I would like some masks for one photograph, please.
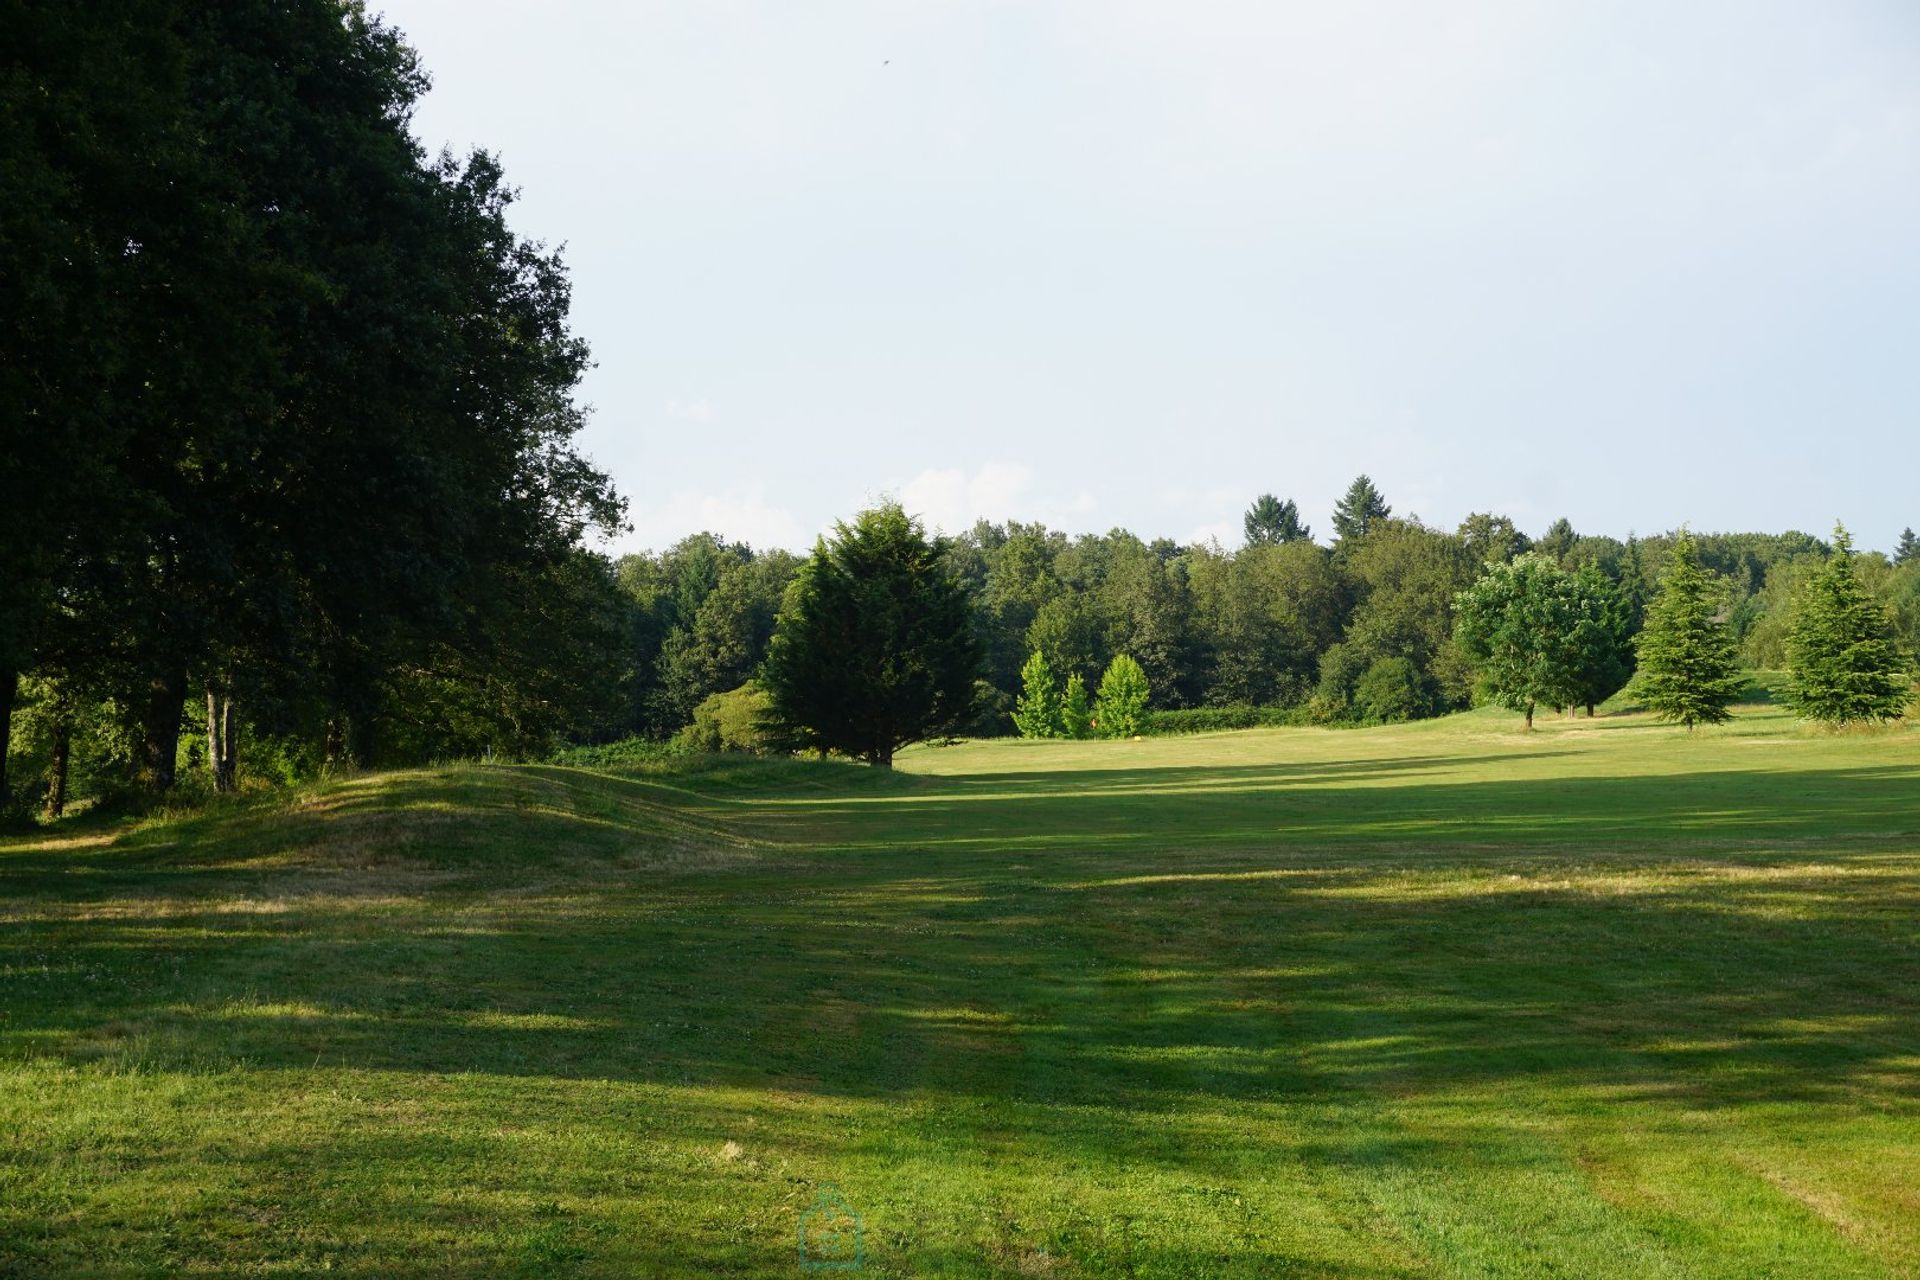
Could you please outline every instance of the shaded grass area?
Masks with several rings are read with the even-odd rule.
[[[76,826],[0,852],[0,1274],[795,1275],[800,1212],[831,1183],[862,1216],[866,1274],[972,1276],[1885,1276],[1920,1272],[1920,743],[1912,733],[1814,736],[1764,707],[1692,736],[1631,716],[1551,724],[1529,737],[1495,715],[1368,731],[1265,730],[1135,743],[980,743],[908,752],[895,776],[837,764],[702,761],[622,772],[476,767],[374,776],[139,827]]]

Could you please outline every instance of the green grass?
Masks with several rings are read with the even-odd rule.
[[[1531,737],[1499,713],[1359,732],[1284,729],[1117,743],[982,743],[907,752],[896,776],[838,764],[695,762],[602,773],[554,767],[455,768],[364,777],[137,826],[76,825],[0,847],[0,1275],[798,1276],[797,1215],[832,1183],[864,1220],[865,1274],[904,1276],[1887,1276],[1920,1274],[1920,733],[1820,736],[1763,707],[1693,736],[1632,716],[1549,723]]]

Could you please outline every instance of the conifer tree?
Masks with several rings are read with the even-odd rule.
[[[1912,672],[1895,642],[1890,615],[1857,578],[1850,536],[1844,528],[1836,525],[1831,556],[1804,589],[1798,604],[1788,644],[1789,680],[1785,699],[1801,717],[1834,725],[1897,719],[1913,699]]]
[[[1895,565],[1904,565],[1920,559],[1920,539],[1911,527],[1903,529],[1892,558]]]
[[[1299,521],[1297,505],[1291,499],[1283,501],[1269,493],[1260,495],[1245,514],[1243,525],[1246,544],[1250,546],[1273,545],[1310,539],[1310,529]]]
[[[1111,661],[1102,677],[1097,697],[1097,721],[1100,734],[1109,738],[1129,737],[1139,733],[1144,724],[1150,690],[1145,670],[1128,654],[1119,654]]]
[[[1692,536],[1682,529],[1673,545],[1670,564],[1658,594],[1648,606],[1643,629],[1638,637],[1639,690],[1647,706],[1664,720],[1684,724],[1690,732],[1699,723],[1719,723],[1731,718],[1728,709],[1743,687],[1732,634],[1720,617],[1720,591],[1713,575],[1700,564]]]
[[[1062,728],[1066,738],[1083,739],[1089,736],[1094,712],[1089,692],[1084,681],[1078,672],[1069,674],[1062,702]]]
[[[834,539],[822,539],[793,584],[757,682],[770,698],[768,727],[774,740],[788,746],[846,753],[877,767],[890,767],[897,747],[955,730],[972,710],[980,654],[973,632],[968,592],[945,568],[945,541],[927,538],[921,525],[896,503],[886,503],[837,525]]]
[[[1034,649],[1021,670],[1023,692],[1017,699],[1013,718],[1020,737],[1032,739],[1062,737],[1063,721],[1063,704],[1057,679],[1042,650]]]
[[[1391,515],[1391,509],[1368,475],[1362,474],[1355,479],[1334,509],[1333,522],[1337,539],[1344,542],[1364,537],[1375,524]]]

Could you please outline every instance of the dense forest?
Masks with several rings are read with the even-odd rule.
[[[507,218],[514,191],[490,154],[426,155],[408,125],[427,78],[399,36],[357,8],[325,0],[240,0],[215,6],[107,0],[84,13],[46,5],[10,11],[0,69],[0,237],[7,278],[0,292],[0,734],[0,810],[58,813],[76,798],[149,800],[182,782],[219,791],[335,769],[468,756],[542,757],[568,744],[669,739],[699,723],[698,743],[727,746],[757,721],[751,689],[807,559],[697,533],[661,553],[611,559],[590,548],[624,519],[614,488],[574,447],[587,349],[568,327],[569,281],[559,255],[514,235]],[[1607,596],[1624,644],[1656,592],[1672,538],[1579,534],[1564,520],[1532,536],[1499,514],[1474,514],[1452,531],[1400,514],[1364,475],[1340,499],[1329,535],[1317,541],[1290,500],[1255,498],[1240,549],[988,522],[932,545],[972,616],[973,696],[956,732],[1009,734],[1031,655],[1083,692],[1124,655],[1160,720],[1227,725],[1276,715],[1335,725],[1428,716],[1471,705],[1486,672],[1455,624],[1459,597],[1493,565],[1533,551]],[[1795,600],[1831,550],[1820,537],[1792,533],[1698,535],[1697,549],[1746,664],[1783,665]],[[1920,648],[1920,552],[1909,532],[1893,556],[1860,556],[1861,582],[1890,609],[1905,654]]]
[[[1324,724],[1434,715],[1472,705],[1478,671],[1455,635],[1456,598],[1493,563],[1536,551],[1574,572],[1590,567],[1618,589],[1633,634],[1664,573],[1674,534],[1622,538],[1576,532],[1565,519],[1531,537],[1503,515],[1475,514],[1450,531],[1396,516],[1364,476],[1355,486],[1377,508],[1323,546],[1302,530],[1280,535],[1258,521],[1265,499],[1249,509],[1247,543],[1236,550],[1143,539],[1123,530],[1075,537],[1034,524],[982,522],[946,542],[946,563],[971,592],[975,629],[984,655],[971,734],[1011,734],[1023,666],[1032,651],[1043,651],[1061,679],[1076,673],[1091,687],[1115,654],[1128,653],[1146,669],[1154,708],[1285,708]],[[783,593],[801,561],[787,552],[763,553],[701,533],[660,554],[624,557],[616,566],[621,588],[635,610],[630,726],[637,733],[664,737],[688,722],[701,701],[743,685],[764,656]],[[1829,556],[1830,543],[1807,533],[1694,534],[1700,561],[1715,576],[1728,624],[1748,666],[1781,669],[1798,590]],[[1920,654],[1920,556],[1910,546],[1898,564],[1878,553],[1857,558],[1864,581],[1892,609],[1901,645]],[[1367,703],[1368,673],[1386,663],[1412,676],[1411,697],[1394,685],[1392,708]]]

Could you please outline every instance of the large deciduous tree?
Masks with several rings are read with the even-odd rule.
[[[1582,615],[1574,580],[1546,555],[1529,552],[1505,563],[1490,563],[1479,580],[1457,597],[1458,634],[1471,655],[1479,662],[1482,689],[1502,706],[1524,713],[1526,728],[1532,730],[1537,705],[1556,707],[1573,704],[1580,696],[1580,656],[1574,633]]]
[[[781,738],[793,746],[840,752],[888,768],[900,746],[954,730],[970,712],[980,654],[972,631],[968,594],[943,563],[945,547],[899,506],[890,502],[837,525],[833,539],[821,539],[797,578],[775,632],[759,682],[768,695]]]

